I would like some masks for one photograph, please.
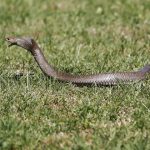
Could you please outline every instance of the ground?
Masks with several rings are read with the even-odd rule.
[[[49,62],[59,70],[75,74],[87,74],[105,72],[113,72],[137,70],[150,62],[149,50],[150,46],[150,5],[149,0],[111,0],[107,1],[93,0],[44,0],[1,0],[0,5],[0,104],[0,149],[90,149],[140,149],[150,149],[150,80],[126,85],[120,85],[113,87],[78,87],[68,83],[61,83],[53,79],[47,79],[40,70],[31,55],[26,51],[18,47],[8,48],[4,38],[7,36],[30,36],[37,40]],[[14,76],[17,71],[23,71],[27,72],[31,72],[35,74],[31,76],[26,75],[20,78]]]

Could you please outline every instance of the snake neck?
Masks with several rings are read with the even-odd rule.
[[[41,50],[38,46],[37,43],[33,48],[31,52],[34,57],[34,58],[42,71],[45,75],[53,77],[57,77],[57,72],[47,61],[44,55]]]

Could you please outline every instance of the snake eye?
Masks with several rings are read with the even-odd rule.
[[[8,37],[6,37],[6,40],[9,41],[11,39]]]
[[[8,37],[4,38],[7,40],[5,41],[11,42],[12,38]]]

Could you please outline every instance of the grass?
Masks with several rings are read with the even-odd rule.
[[[103,72],[112,72],[132,70],[137,70],[150,62],[149,47],[150,49],[150,4],[148,0],[140,1],[142,0],[111,0],[107,1],[93,0],[50,0],[17,0],[1,0],[0,9],[0,112],[0,149],[109,149],[134,149],[138,150],[146,149],[150,149],[150,80],[129,85],[123,85],[112,87],[77,87],[68,83],[60,83],[56,80],[52,79],[48,79],[43,75],[30,54],[20,48],[16,47],[8,48],[4,40],[4,36],[31,36],[35,38],[44,50],[46,56],[50,63],[57,67],[60,70],[71,73],[78,74],[87,74]],[[19,79],[14,78],[14,75],[17,70],[24,70],[28,72],[34,72],[34,76],[25,76]]]

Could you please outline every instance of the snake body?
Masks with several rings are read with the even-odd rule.
[[[101,85],[115,85],[121,83],[128,83],[132,81],[137,81],[146,79],[148,73],[150,73],[150,65],[147,65],[145,66],[141,69],[137,71],[127,72],[109,73],[103,73],[92,75],[74,75],[59,71],[49,64],[44,55],[41,49],[35,41],[34,39],[26,37],[22,38],[13,37],[9,37],[5,39],[9,42],[9,46],[16,45],[21,47],[29,51],[33,56],[38,65],[45,75],[52,77],[61,81],[70,82],[79,85],[84,84],[88,85],[92,84]]]

